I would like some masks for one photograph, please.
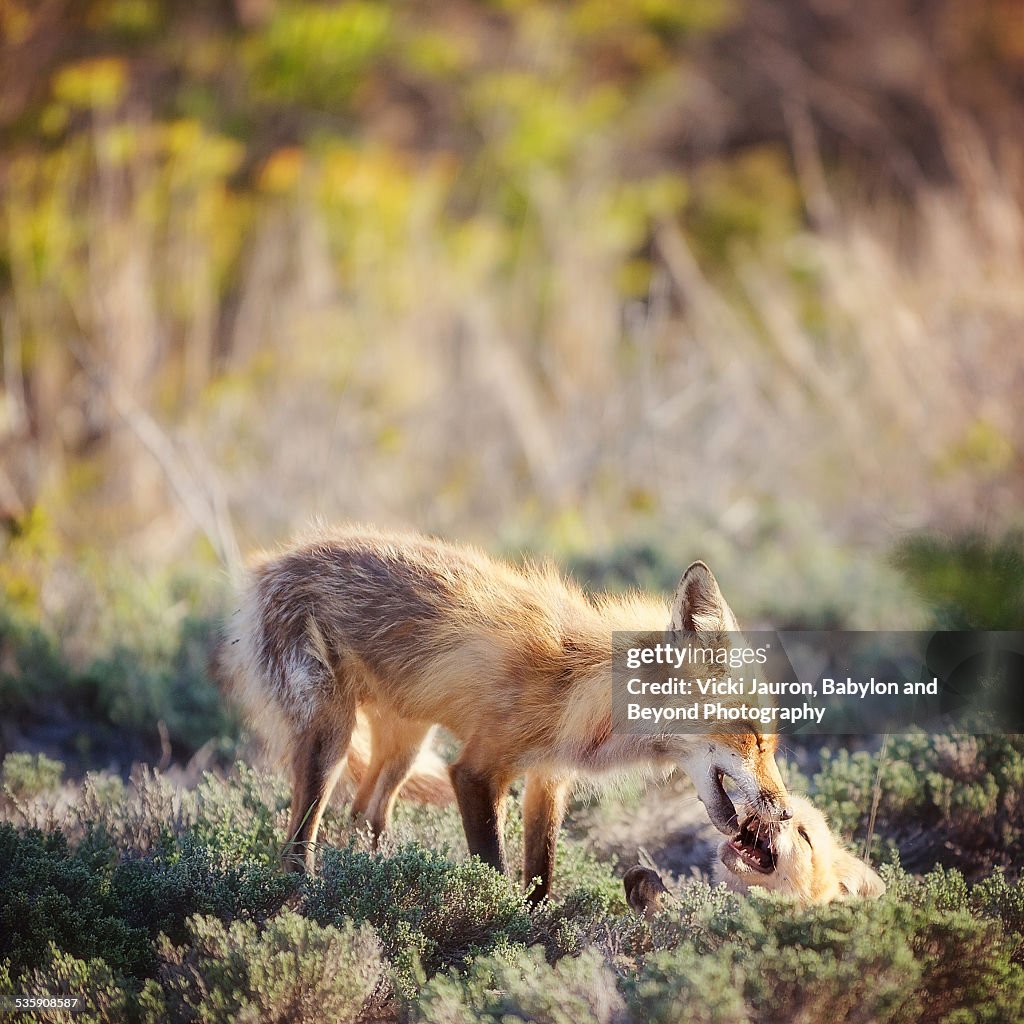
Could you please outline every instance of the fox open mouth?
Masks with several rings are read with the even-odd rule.
[[[754,814],[750,814],[743,822],[737,834],[727,844],[747,866],[760,873],[771,874],[776,868],[776,856],[772,841],[771,828]]]

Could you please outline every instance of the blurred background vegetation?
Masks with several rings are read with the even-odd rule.
[[[744,620],[784,625],[1020,627],[1024,618],[1022,518],[1024,429],[1024,14],[1015,0],[397,0],[0,0],[0,752],[25,748],[59,754],[72,768],[215,753],[236,728],[206,677],[205,652],[229,574],[246,551],[283,538],[314,516],[410,525],[505,552],[551,554],[593,585],[670,587],[689,559],[708,559]]]

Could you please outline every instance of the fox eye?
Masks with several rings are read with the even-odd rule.
[[[807,832],[803,826],[799,826],[797,831],[803,839],[807,842],[808,846],[812,846],[809,836]]]

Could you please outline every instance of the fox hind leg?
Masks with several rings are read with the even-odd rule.
[[[399,789],[408,776],[419,753],[432,728],[430,723],[405,719],[373,709],[367,712],[371,741],[371,755],[368,768],[352,806],[353,815],[364,814],[375,836],[379,837],[388,828],[394,803]]]
[[[340,775],[355,720],[354,707],[337,710],[330,716],[321,715],[296,735],[292,761],[292,793],[291,814],[283,860],[287,870],[313,873],[315,864],[315,840],[324,811]]]

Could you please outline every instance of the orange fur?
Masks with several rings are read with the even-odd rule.
[[[773,870],[765,874],[752,867],[739,856],[732,841],[725,841],[720,848],[720,860],[716,866],[715,879],[736,891],[744,892],[754,886],[782,893],[804,904],[816,904],[853,897],[876,898],[884,893],[885,886],[881,879],[870,867],[847,851],[830,829],[824,815],[804,797],[790,796],[790,804],[795,816],[784,823],[763,825],[771,838],[771,846],[775,860]]]
[[[427,746],[420,751],[399,791],[401,797],[423,804],[437,806],[446,806],[454,802],[455,796],[447,770],[447,765],[442,758]],[[357,723],[351,738],[346,761],[346,770],[352,782],[358,787],[364,782],[370,769],[372,756],[370,730],[364,714],[357,714]]]

